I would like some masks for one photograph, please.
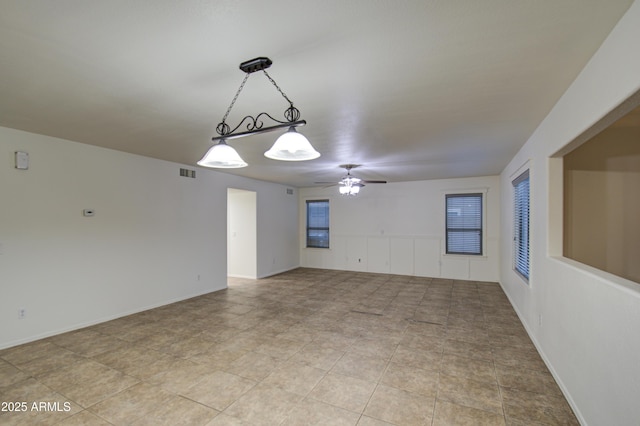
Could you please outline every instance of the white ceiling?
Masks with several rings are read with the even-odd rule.
[[[337,166],[348,162],[364,165],[353,172],[361,178],[401,181],[499,174],[583,68],[633,0],[423,0],[401,1],[365,0],[288,1],[214,0],[0,0],[0,125],[142,155],[193,165],[209,148],[216,124],[220,121],[245,74],[237,68],[242,61],[265,55],[275,62],[268,71],[309,123],[300,129],[322,155],[318,160],[297,163],[273,161],[262,156],[278,135],[273,133],[229,141],[250,166],[227,172],[295,186],[310,186],[315,181],[337,181],[345,172]],[[280,118],[287,104],[261,72],[251,75],[227,121],[231,124],[264,111]]]

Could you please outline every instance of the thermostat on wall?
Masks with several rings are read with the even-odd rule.
[[[29,156],[27,152],[16,151],[15,154],[15,168],[25,170],[29,168]]]

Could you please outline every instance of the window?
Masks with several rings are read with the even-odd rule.
[[[446,254],[482,255],[483,240],[483,231],[482,226],[483,220],[482,213],[483,193],[474,193],[470,194],[446,194]]]
[[[307,208],[306,247],[317,248],[329,248],[329,200],[311,200],[306,202]]]
[[[512,183],[514,191],[514,228],[513,232],[514,250],[514,267],[515,271],[528,281],[529,277],[529,200],[530,198],[529,171],[527,170],[516,178]]]

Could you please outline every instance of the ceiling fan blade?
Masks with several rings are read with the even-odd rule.
[[[372,184],[386,184],[387,182],[388,181],[380,180],[362,180],[363,183]]]
[[[323,185],[321,188],[323,189],[338,185],[340,183],[334,182],[315,182],[313,183],[319,185]]]

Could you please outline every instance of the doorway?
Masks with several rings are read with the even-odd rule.
[[[230,277],[256,279],[257,275],[257,193],[252,191],[228,188],[227,197],[227,275]]]

